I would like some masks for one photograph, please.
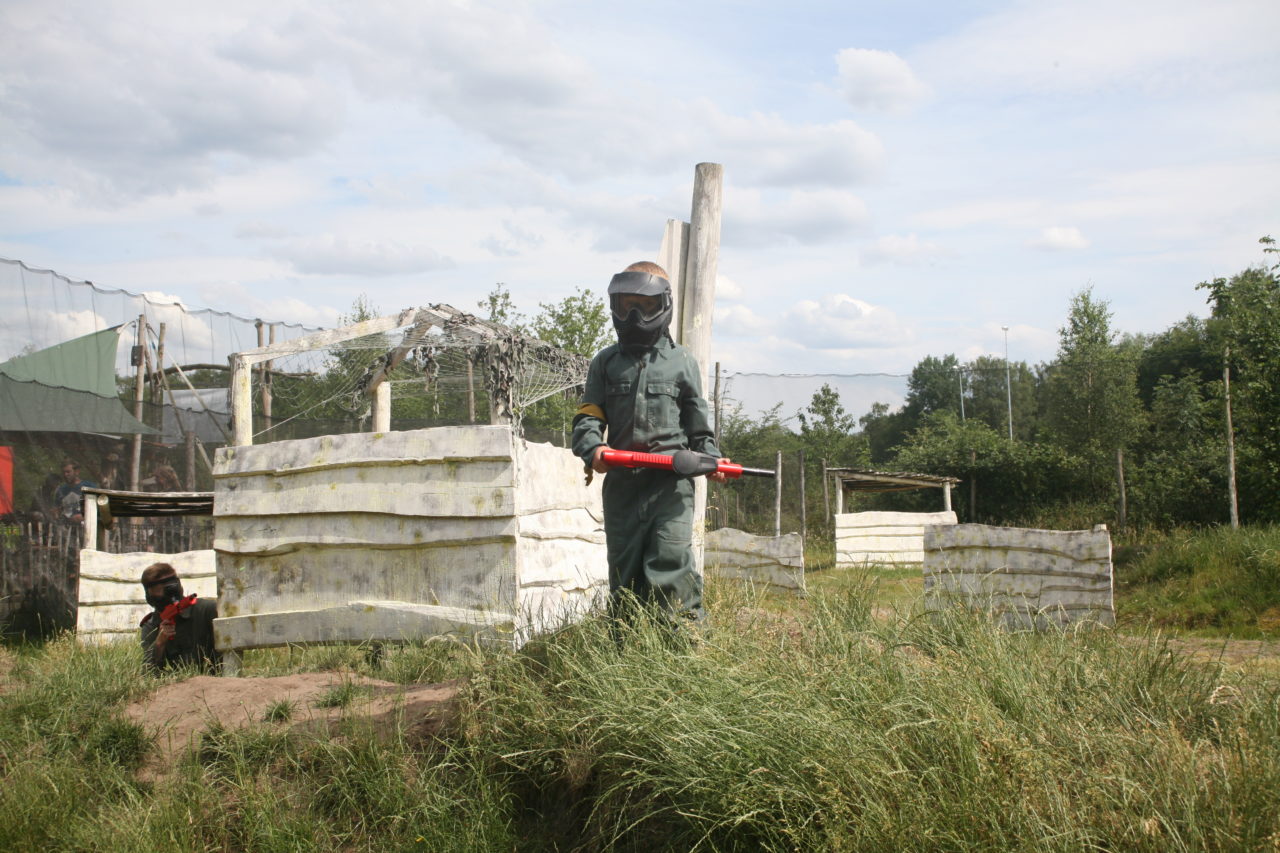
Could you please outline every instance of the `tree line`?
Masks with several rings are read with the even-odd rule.
[[[953,476],[962,480],[952,499],[960,521],[1052,527],[1082,527],[1101,522],[1117,526],[1160,527],[1229,523],[1232,519],[1230,459],[1233,455],[1239,519],[1245,523],[1280,520],[1280,280],[1276,265],[1251,267],[1231,277],[1200,283],[1211,311],[1206,320],[1191,315],[1156,334],[1122,334],[1114,328],[1109,303],[1087,288],[1072,296],[1054,359],[1035,365],[985,356],[963,363],[953,354],[925,356],[911,371],[905,403],[896,409],[880,403],[859,419],[848,414],[835,391],[824,385],[798,415],[799,432],[784,427],[779,408],[754,420],[732,412],[722,423],[722,443],[736,458],[754,465],[770,461],[779,448],[786,458],[805,458],[810,511],[826,504],[820,490],[822,465]],[[937,510],[942,506],[935,489],[858,497],[853,509]],[[748,522],[772,516],[773,495],[759,492],[743,514]],[[1276,252],[1274,240],[1263,237],[1264,252]],[[743,503],[740,496],[721,500],[731,507]]]
[[[1269,236],[1261,240],[1268,262],[1200,285],[1210,309],[1208,318],[1189,316],[1157,334],[1125,334],[1115,329],[1109,303],[1088,287],[1072,295],[1054,359],[1037,365],[985,355],[963,363],[953,354],[927,355],[910,372],[904,404],[896,408],[879,402],[860,418],[849,413],[835,390],[824,384],[801,412],[783,413],[780,406],[753,418],[736,409],[720,413],[720,446],[738,462],[771,468],[779,450],[784,456],[784,528],[798,529],[803,514],[810,530],[830,525],[831,482],[824,482],[823,466],[954,476],[962,481],[953,494],[953,506],[962,521],[1049,527],[1207,525],[1231,522],[1229,451],[1234,451],[1238,516],[1244,523],[1280,520],[1280,264],[1269,264],[1278,248]],[[500,283],[478,306],[478,315],[589,358],[613,339],[604,299],[584,287],[528,317],[520,314],[506,286]],[[429,394],[393,396],[394,428],[488,421],[488,400],[461,387],[437,383]],[[770,483],[741,481],[711,490],[712,521],[764,532],[773,526],[775,494]],[[526,436],[565,444],[577,402],[577,391],[569,390],[536,403],[522,414]],[[337,352],[323,375],[276,381],[325,385],[297,399],[315,399],[350,384],[366,368],[367,352]],[[928,490],[857,496],[845,509],[937,510],[942,505],[935,489]],[[313,418],[351,418],[364,403],[337,397],[306,414]],[[344,323],[377,315],[362,297]],[[806,486],[802,504],[796,472],[803,458]],[[425,366],[405,363],[405,376]]]

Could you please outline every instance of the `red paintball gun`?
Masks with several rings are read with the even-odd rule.
[[[197,599],[197,595],[193,593],[170,603],[160,612],[160,620],[162,624],[169,623],[173,623],[179,614],[196,603]]]
[[[612,466],[634,468],[647,468],[672,471],[680,477],[691,477],[718,472],[731,479],[737,479],[743,476],[776,477],[776,471],[752,468],[687,449],[677,450],[674,455],[667,455],[633,451],[605,449],[602,454],[603,461]]]

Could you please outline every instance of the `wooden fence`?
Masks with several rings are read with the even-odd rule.
[[[0,526],[0,627],[5,633],[35,636],[75,627],[77,619],[80,550],[85,546],[83,528],[78,525],[25,523]],[[212,540],[212,524],[209,518],[192,518],[118,520],[115,528],[107,533],[106,550],[114,553],[151,552],[162,554],[210,548]]]

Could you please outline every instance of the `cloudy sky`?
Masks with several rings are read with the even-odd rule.
[[[1194,284],[1262,261],[1258,236],[1280,233],[1280,8],[1274,0],[1038,0],[739,2],[330,2],[217,3],[5,0],[0,5],[0,255],[112,287],[177,295],[187,304],[271,319],[330,326],[363,293],[383,312],[440,301],[470,310],[501,281],[527,314],[584,286],[602,289],[614,270],[656,253],[666,219],[688,219],[694,164],[723,163],[725,205],[713,353],[729,373],[906,373],[923,355],[1003,353],[1005,325],[1011,359],[1051,359],[1071,295],[1088,286],[1111,303],[1119,330],[1151,333],[1206,307]]]

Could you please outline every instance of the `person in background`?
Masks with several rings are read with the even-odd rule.
[[[82,501],[82,491],[84,487],[97,487],[96,482],[80,479],[78,463],[66,458],[61,468],[63,481],[54,493],[54,501],[61,520],[68,523],[79,523],[83,522]]]
[[[114,452],[109,452],[103,458],[99,467],[98,482],[99,487],[106,489],[121,489],[119,465],[119,455]]]
[[[171,466],[163,464],[156,466],[153,470],[151,478],[154,483],[153,491],[164,492],[179,492],[183,491],[181,480]]]
[[[217,618],[216,601],[198,598],[169,621],[161,617],[167,607],[185,599],[182,584],[175,568],[170,563],[158,562],[147,567],[140,576],[147,602],[154,609],[144,617],[139,628],[145,666],[153,672],[180,666],[197,665],[211,674],[215,672],[222,659],[214,645],[213,620]]]

